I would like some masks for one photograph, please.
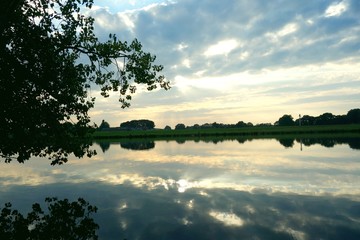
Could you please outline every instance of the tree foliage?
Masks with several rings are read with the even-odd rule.
[[[178,123],[175,127],[176,130],[181,130],[186,128],[185,124],[182,123]]]
[[[130,106],[131,95],[135,92],[139,84],[145,84],[148,90],[152,90],[158,87],[169,89],[169,84],[160,73],[164,67],[154,64],[156,57],[143,51],[141,43],[136,39],[129,43],[118,39],[116,35],[110,34],[107,42],[100,42],[94,33],[94,19],[81,13],[81,7],[91,8],[94,0],[5,0],[4,7],[1,11],[0,39],[0,155],[8,162],[15,158],[21,163],[33,156],[46,156],[52,159],[53,164],[66,162],[68,154],[73,153],[80,158],[85,154],[92,155],[89,145],[84,139],[93,127],[90,123],[88,112],[94,105],[95,98],[89,96],[89,89],[95,85],[101,86],[101,96],[108,97],[111,91],[119,92],[119,100],[124,108]]]
[[[290,115],[285,114],[284,116],[283,114],[282,118],[281,116],[277,122],[277,125],[282,126],[291,126],[295,124],[292,116]]]
[[[348,120],[349,123],[360,123],[360,109],[352,109],[350,110],[349,110],[346,116]]]
[[[98,239],[96,232],[99,227],[91,217],[92,214],[97,212],[97,208],[91,205],[80,197],[77,201],[71,202],[67,199],[61,200],[54,198],[46,198],[45,201],[48,206],[47,212],[44,211],[38,203],[33,204],[31,212],[24,216],[16,210],[12,210],[12,206],[10,203],[6,203],[4,208],[1,210],[0,221],[0,239],[15,240],[21,239],[25,240],[29,239],[33,240],[64,239],[70,240],[87,239]]]
[[[147,130],[154,129],[155,125],[154,121],[143,119],[140,120],[133,120],[121,123],[120,126],[121,128],[130,129],[143,130]]]
[[[97,128],[99,129],[102,130],[100,129],[105,129],[110,128],[110,124],[104,120],[103,119],[99,127]]]
[[[296,121],[296,125],[300,125],[298,121],[301,121],[301,125],[329,125],[350,124],[359,124],[360,122],[360,109],[351,109],[344,115],[335,115],[331,113],[327,112],[315,117],[307,115],[302,116],[301,119],[297,119]]]

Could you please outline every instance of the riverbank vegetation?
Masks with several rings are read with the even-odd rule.
[[[191,137],[204,137],[227,136],[250,136],[254,137],[259,136],[297,135],[300,134],[343,134],[360,135],[360,109],[351,109],[344,115],[334,115],[330,113],[325,113],[315,117],[307,115],[299,116],[295,121],[292,116],[286,114],[281,117],[274,124],[268,123],[263,123],[255,125],[251,123],[247,123],[240,121],[235,124],[207,123],[201,125],[197,124],[191,126],[187,126],[182,123],[177,124],[174,129],[167,125],[164,129],[156,129],[153,121],[147,120],[134,120],[119,124],[121,127],[110,128],[110,126],[106,121],[107,128],[101,127],[92,135],[95,139],[118,138],[168,138]],[[104,119],[101,126],[104,126]]]
[[[240,136],[250,136],[254,137],[259,136],[300,135],[298,134],[305,135],[314,134],[318,135],[329,134],[337,135],[342,134],[351,135],[360,137],[360,124],[350,124],[346,125],[330,125],[308,126],[259,126],[236,128],[200,128],[196,129],[192,128],[167,130],[161,129],[146,130],[116,131],[98,131],[94,132],[93,136],[95,139],[120,138],[167,138],[192,137]]]

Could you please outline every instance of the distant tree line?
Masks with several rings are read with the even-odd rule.
[[[279,120],[274,123],[274,125],[283,126],[304,125],[304,126],[317,125],[328,125],[351,124],[356,124],[360,123],[360,109],[350,109],[346,115],[334,115],[331,113],[324,113],[316,117],[307,115],[301,116],[297,119],[295,121],[291,115],[283,115]]]
[[[360,124],[360,109],[351,109],[347,114],[343,115],[334,115],[331,113],[324,113],[316,117],[308,115],[300,116],[295,120],[290,114],[286,114],[279,118],[274,124],[270,123],[262,123],[254,125],[250,122],[247,123],[243,121],[240,121],[235,124],[224,124],[215,122],[213,123],[206,123],[201,125],[195,124],[192,126],[186,126],[182,123],[177,124],[175,127],[176,130],[187,129],[195,129],[218,128],[237,128],[259,126],[293,126],[300,125],[304,126],[315,125],[327,125],[350,124]],[[167,130],[171,127],[167,126],[166,125],[165,130]]]
[[[201,125],[195,124],[191,126],[187,126],[183,123],[177,123],[174,129],[178,130],[187,129],[197,129],[220,128],[237,128],[259,126],[299,126],[322,125],[328,125],[351,124],[360,124],[360,109],[351,109],[344,115],[335,115],[331,113],[324,113],[316,117],[308,115],[299,116],[296,120],[289,114],[285,114],[277,120],[274,124],[270,123],[262,123],[254,125],[253,123],[249,122],[239,121],[235,124],[226,124],[214,122],[212,123],[206,123]],[[155,123],[150,120],[143,119],[141,120],[133,120],[121,123],[119,128],[111,128],[114,130],[150,130],[155,128]],[[109,123],[104,120],[102,122],[98,128],[99,130],[103,130],[110,129]],[[163,130],[171,130],[172,128],[167,125]]]
[[[140,119],[142,120],[134,120],[128,121],[121,123],[119,127],[111,128],[109,123],[107,121],[103,120],[102,121],[98,128],[98,130],[149,130],[154,129],[155,125],[155,124],[153,121],[145,119]]]
[[[214,122],[215,123],[206,123],[201,125],[197,124],[195,124],[192,126],[185,126],[185,124],[181,123],[177,124],[175,127],[176,130],[187,129],[199,129],[218,128],[235,128],[240,127],[253,126],[252,122],[246,123],[242,121],[237,122],[239,123],[233,124],[226,124]],[[168,126],[167,127],[168,129]]]

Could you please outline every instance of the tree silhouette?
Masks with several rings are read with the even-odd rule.
[[[334,119],[335,119],[335,116],[331,113],[324,113],[322,114],[316,118],[315,123],[317,125],[321,125],[332,124]]]
[[[169,84],[160,73],[164,67],[154,64],[156,57],[143,51],[141,43],[136,39],[130,43],[120,41],[116,35],[110,34],[107,42],[100,42],[94,33],[94,19],[83,15],[80,10],[81,6],[91,8],[94,0],[69,0],[65,1],[53,0],[6,0],[2,3],[0,33],[0,156],[5,158],[8,163],[13,159],[22,162],[33,156],[48,157],[53,160],[53,164],[66,162],[68,154],[73,153],[80,158],[85,154],[91,155],[95,153],[89,149],[89,143],[83,140],[94,127],[90,124],[89,109],[94,107],[95,98],[88,96],[88,89],[95,84],[101,87],[101,95],[107,97],[111,91],[119,92],[119,100],[123,107],[129,107],[132,94],[136,91],[137,85],[142,84],[146,85],[148,90],[152,90],[158,87],[169,89]]]
[[[185,124],[180,123],[176,125],[175,128],[177,130],[181,130],[186,128],[185,125]]]
[[[110,128],[110,124],[104,120],[103,119],[99,127],[97,128],[101,130],[102,129]]]
[[[13,240],[24,240],[29,239],[33,240],[64,239],[71,240],[86,239],[98,239],[96,232],[99,227],[90,216],[97,211],[97,208],[91,205],[80,197],[77,201],[71,202],[68,199],[60,200],[56,198],[46,198],[45,201],[48,206],[47,213],[41,208],[40,204],[36,203],[32,205],[32,210],[26,217],[24,216],[16,210],[11,209],[12,205],[10,203],[6,203],[4,208],[1,210],[0,221],[0,239]]]
[[[154,128],[155,127],[155,123],[154,122],[150,120],[143,119],[141,120],[133,120],[121,123],[120,126],[122,128],[130,129],[145,130],[149,130]]]
[[[360,109],[352,109],[348,111],[347,116],[346,114],[349,123],[360,123]]]
[[[287,114],[283,115],[282,118],[281,116],[277,122],[278,125],[281,126],[292,126],[294,125],[294,121],[292,116],[290,115],[285,115]]]

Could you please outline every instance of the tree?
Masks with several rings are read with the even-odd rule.
[[[146,85],[149,91],[159,87],[169,90],[169,84],[160,73],[164,67],[154,64],[156,57],[143,51],[141,43],[136,39],[130,43],[120,41],[116,35],[110,34],[107,42],[100,42],[94,33],[94,19],[81,13],[80,6],[91,8],[94,0],[32,0],[6,0],[1,11],[1,20],[6,19],[0,23],[0,154],[9,163],[13,158],[22,163],[33,155],[51,158],[53,164],[66,162],[68,154],[73,153],[80,158],[85,154],[91,155],[95,153],[89,147],[89,142],[85,140],[89,133],[94,127],[90,122],[88,114],[89,109],[93,108],[95,99],[88,95],[88,89],[97,85],[101,87],[101,96],[108,97],[111,91],[119,92],[119,100],[124,108],[129,107],[132,94],[136,91],[137,85],[142,84]],[[120,62],[125,64],[122,69]]]
[[[301,117],[301,125],[307,126],[310,125],[314,125],[315,123],[315,119],[317,118],[307,115],[305,115]],[[298,125],[298,122],[297,123]]]
[[[167,125],[168,126],[165,126],[164,130],[171,130],[171,127]]]
[[[360,123],[360,109],[352,109],[348,111],[347,116],[346,114],[349,123]]]
[[[333,124],[335,117],[332,113],[324,113],[320,115],[321,116],[316,117],[315,124],[318,125],[324,125]]]
[[[180,123],[176,125],[175,128],[177,130],[181,130],[186,128],[184,124]]]
[[[102,129],[110,128],[110,124],[104,120],[102,120],[102,121],[99,127],[97,127],[101,130]]]
[[[247,124],[248,127],[253,127],[254,126],[253,123],[249,122]]]
[[[245,122],[241,121],[239,121],[235,126],[240,128],[243,127],[247,127],[248,126]]]
[[[279,118],[278,123],[279,126],[292,126],[294,125],[294,121],[292,116],[290,115],[286,115],[287,114],[283,115],[283,116]]]
[[[70,240],[83,239],[98,239],[96,232],[99,227],[91,217],[92,214],[97,212],[97,208],[91,205],[80,197],[77,201],[71,202],[67,199],[61,200],[54,198],[46,198],[45,201],[48,205],[48,209],[47,213],[41,209],[40,204],[36,203],[32,205],[32,211],[25,217],[16,210],[11,209],[11,203],[6,203],[4,208],[1,210],[0,221],[0,239],[14,240],[21,239],[31,239],[35,240],[50,239],[66,239]]]
[[[150,120],[143,119],[141,120],[133,120],[121,123],[120,126],[122,128],[138,130],[150,130],[154,128],[155,127],[155,123],[154,122]]]

